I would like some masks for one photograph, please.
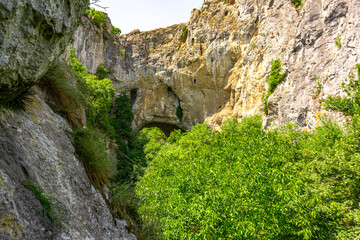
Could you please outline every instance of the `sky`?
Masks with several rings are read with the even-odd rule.
[[[204,0],[100,0],[99,5],[106,7],[110,7],[105,11],[109,16],[113,25],[121,29],[122,33],[128,33],[135,29],[139,29],[142,31],[152,30],[157,28],[166,27],[171,25],[189,21],[191,12],[193,8],[200,9]],[[104,11],[100,8],[94,7],[99,10]]]

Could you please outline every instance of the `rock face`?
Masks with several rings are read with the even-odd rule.
[[[0,101],[6,101],[11,100],[19,94],[33,85],[45,74],[52,63],[68,45],[79,23],[80,17],[84,12],[88,2],[87,0],[49,0],[45,1],[41,0],[0,0]]]
[[[0,239],[4,240],[17,239],[40,240],[51,239],[117,239],[132,240],[136,239],[134,235],[128,233],[125,221],[114,220],[103,196],[91,185],[83,165],[77,158],[70,138],[72,130],[67,122],[50,108],[45,101],[47,97],[37,87],[33,87],[31,98],[26,104],[26,110],[11,111],[0,106]],[[86,0],[0,0],[0,103],[14,99],[22,92],[28,89],[33,85],[48,71],[50,66],[67,47],[88,3]],[[47,204],[57,211],[55,219],[58,225],[51,222],[42,209]],[[29,190],[29,183],[33,184],[33,191]]]
[[[131,92],[135,103],[133,107],[135,115],[134,126],[140,126],[153,122],[163,122],[187,129],[196,123],[206,121],[216,129],[227,118],[241,118],[248,115],[263,114],[264,104],[261,97],[266,93],[267,86],[266,77],[270,71],[272,61],[279,58],[288,74],[286,78],[270,97],[268,103],[269,115],[264,117],[265,126],[275,123],[290,121],[296,122],[302,127],[311,129],[318,123],[319,117],[324,112],[319,101],[329,95],[342,94],[339,85],[355,70],[354,65],[360,62],[359,55],[360,32],[359,31],[360,2],[348,0],[303,0],[303,6],[296,9],[290,0],[277,1],[251,0],[207,0],[201,10],[194,9],[189,22],[147,32],[136,31],[113,39],[104,40],[102,31],[86,23],[76,31],[74,44],[79,58],[93,73],[99,65],[103,65],[111,71],[110,75],[118,92],[125,91]],[[180,121],[176,114],[179,104],[183,110],[184,117]],[[337,115],[330,113],[330,117]]]
[[[127,233],[125,221],[114,220],[101,194],[91,185],[81,162],[76,158],[74,148],[68,135],[72,132],[67,122],[53,111],[45,102],[43,93],[35,88],[35,93],[27,104],[26,111],[15,111],[17,112],[0,109],[0,239],[26,239],[30,240],[59,239],[136,239],[133,235]],[[41,187],[47,195],[52,197],[54,206],[61,208],[64,213],[63,228],[55,227],[44,213],[43,208],[32,192],[24,187],[24,181],[29,181]]]

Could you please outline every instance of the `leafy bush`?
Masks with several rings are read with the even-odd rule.
[[[296,8],[301,6],[302,4],[302,0],[291,0],[294,5]]]
[[[341,34],[338,34],[336,40],[335,41],[335,45],[339,48],[341,48],[342,44],[341,46]]]
[[[118,28],[114,26],[112,26],[112,32],[114,35],[121,34],[121,30]]]
[[[77,128],[82,127],[82,111],[85,106],[85,99],[83,95],[71,81],[71,77],[73,77],[72,71],[69,66],[61,65],[55,65],[50,69],[42,79],[39,84],[39,86],[44,89],[50,101],[49,103],[53,110],[59,113],[66,118],[66,119],[72,127]]]
[[[86,8],[85,14],[90,15],[95,25],[100,28],[101,26],[106,29],[107,27],[106,23],[107,25],[106,15],[102,12],[96,10],[92,8],[88,8],[87,10]]]
[[[222,132],[214,133],[205,125],[197,125],[191,131],[150,151],[152,160],[136,187],[136,192],[141,200],[140,214],[145,222],[159,222],[164,239],[354,239],[360,232],[360,192],[358,187],[360,183],[359,144],[359,131],[350,126],[343,130],[336,124],[324,119],[323,126],[316,128],[314,132],[303,132],[297,125],[287,124],[281,128],[265,132],[262,128],[261,117],[244,118],[240,123],[229,121],[222,126]]]
[[[360,63],[356,65],[358,73],[358,75],[357,80],[355,75],[350,75],[349,78],[349,83],[347,84],[343,83],[342,88],[347,96],[348,97],[342,98],[339,96],[331,96],[327,98],[324,102],[325,108],[329,110],[339,111],[343,113],[348,116],[360,116]]]
[[[97,189],[101,192],[104,185],[110,186],[109,178],[113,175],[116,168],[116,160],[107,150],[107,146],[106,142],[110,140],[103,135],[91,129],[78,129],[73,133],[76,152],[79,157],[83,162],[88,175],[91,181]]]
[[[157,223],[144,224],[139,216],[137,211],[139,203],[134,191],[133,186],[125,184],[118,184],[111,189],[110,206],[113,212],[115,212],[118,217],[122,219],[125,219],[132,233],[136,235],[137,239],[143,240],[147,239],[149,240],[162,239],[158,233],[159,231]]]
[[[99,77],[93,75],[87,72],[87,68],[82,65],[75,57],[75,50],[71,49],[70,63],[75,74],[76,74],[78,81],[78,87],[87,98],[88,105],[86,110],[87,114],[87,120],[89,125],[95,128],[100,127],[106,132],[108,136],[112,136],[114,134],[114,130],[111,125],[109,116],[113,99],[115,95],[115,90],[112,86],[111,80],[107,78],[99,79]],[[101,68],[102,73],[108,72],[105,68]]]
[[[101,66],[98,67],[97,70],[96,76],[101,80],[105,79],[107,76],[107,75],[109,72],[105,67],[101,65]]]
[[[111,123],[112,125],[116,130],[116,135],[125,138],[129,139],[131,137],[132,131],[131,124],[133,120],[134,116],[132,112],[131,102],[130,97],[125,93],[123,93],[115,99],[115,103],[113,108],[112,115]]]
[[[134,189],[136,182],[142,177],[149,162],[155,156],[150,153],[156,153],[164,142],[165,136],[163,132],[156,128],[144,129],[136,136],[133,131],[132,136],[128,143],[126,154],[121,152],[118,157],[117,173],[113,179],[113,186],[111,190],[111,197],[110,201],[113,212],[123,219],[126,219],[132,232],[136,235],[138,239],[161,239],[158,235],[159,229],[159,225],[154,222],[150,222],[144,223],[139,216],[138,211],[139,204]],[[146,159],[144,151],[148,154]],[[145,150],[144,149],[145,144],[147,146]]]
[[[267,116],[268,114],[268,99],[270,96],[275,90],[278,84],[282,82],[285,78],[287,75],[287,73],[281,73],[282,70],[281,65],[280,59],[275,59],[277,60],[272,61],[271,71],[269,75],[268,75],[266,79],[269,85],[268,88],[267,92],[264,97],[263,95],[264,108],[264,112]]]
[[[39,201],[43,208],[44,212],[49,219],[53,223],[57,226],[59,227],[63,227],[63,225],[64,221],[68,221],[70,217],[69,210],[63,207],[63,205],[61,204],[42,190],[40,187],[34,184],[27,181],[23,182],[24,187],[30,190],[34,194],[35,198]]]
[[[119,52],[123,57],[125,54],[125,49],[120,49]]]

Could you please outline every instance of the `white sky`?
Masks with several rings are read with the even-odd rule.
[[[127,33],[135,29],[139,29],[142,31],[152,30],[157,28],[166,27],[171,25],[189,21],[190,15],[193,8],[200,9],[204,0],[101,0],[99,4],[102,6],[109,7],[106,12],[108,13],[113,25],[121,29],[122,33]],[[104,11],[98,8],[96,9]]]

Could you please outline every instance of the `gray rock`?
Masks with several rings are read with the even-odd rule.
[[[0,0],[0,101],[6,101],[14,99],[17,95],[36,83],[47,71],[49,67],[53,62],[64,50],[71,40],[73,32],[77,27],[87,5],[89,1],[83,0],[73,0],[69,1],[53,0]]]
[[[0,239],[26,239],[30,240],[59,239],[102,239],[106,240],[121,239],[136,239],[134,235],[127,233],[125,222],[114,220],[103,197],[90,183],[82,163],[75,157],[75,150],[70,139],[71,129],[67,122],[53,111],[45,102],[43,93],[35,88],[35,94],[27,104],[26,111],[12,111],[0,109]],[[43,208],[32,192],[23,186],[23,181],[29,181],[41,187],[45,192],[59,203],[66,214],[63,222],[64,228],[55,227],[43,212]]]

